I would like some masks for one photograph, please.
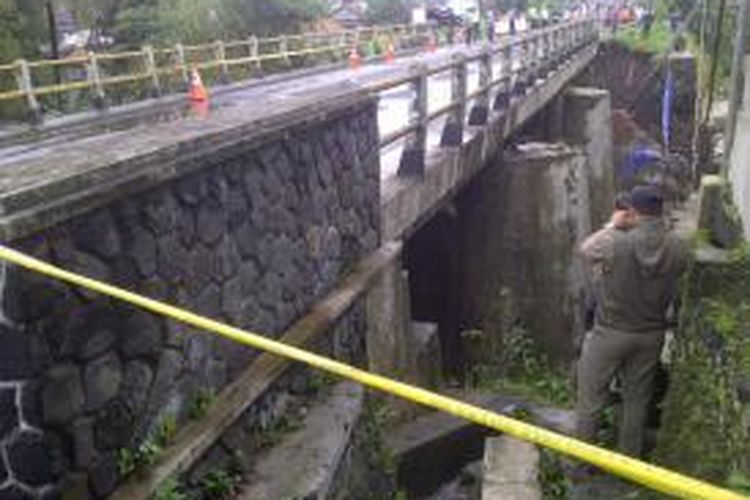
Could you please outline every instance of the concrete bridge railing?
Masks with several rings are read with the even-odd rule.
[[[512,96],[522,97],[539,79],[543,79],[569,61],[571,56],[598,38],[597,24],[592,20],[583,20],[533,31],[516,38],[506,39],[501,43],[482,47],[469,53],[455,53],[451,62],[414,65],[407,75],[396,74],[366,87],[373,92],[380,93],[408,84],[411,92],[410,118],[405,125],[381,138],[381,148],[385,148],[400,140],[406,140],[398,170],[400,176],[423,176],[425,167],[425,155],[428,144],[428,129],[434,121],[447,116],[447,121],[441,135],[440,146],[459,147],[463,142],[465,126],[482,126],[487,124],[490,112],[507,110]],[[430,112],[429,77],[449,72],[451,80],[450,102]],[[472,63],[479,63],[478,88],[468,89],[468,66]],[[500,65],[500,74],[494,74],[498,57]]]
[[[386,39],[398,48],[419,44],[432,29],[429,25],[392,25],[367,27],[326,33],[315,32],[262,38],[251,36],[244,40],[222,41],[190,46],[178,43],[171,47],[144,46],[139,50],[133,50],[104,53],[91,52],[62,59],[30,61],[22,59],[9,64],[0,65],[0,106],[20,101],[25,105],[27,118],[33,123],[41,122],[46,107],[53,108],[64,99],[74,98],[76,92],[88,95],[77,108],[93,107],[99,109],[107,107],[113,99],[123,100],[123,91],[130,94],[130,101],[159,96],[176,91],[188,84],[190,68],[208,71],[218,83],[227,83],[233,79],[245,79],[275,69],[292,67],[296,63],[312,57],[341,59],[354,47],[361,51],[373,42]]]

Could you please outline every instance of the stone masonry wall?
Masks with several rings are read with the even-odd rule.
[[[377,247],[379,238],[379,164],[375,102],[364,98],[359,105],[292,127],[258,145],[239,145],[216,160],[203,158],[199,170],[125,199],[121,199],[10,245],[71,270],[264,334],[278,335],[330,289],[353,262]],[[254,351],[102,297],[15,269],[3,267],[0,281],[0,498],[53,498],[60,479],[73,473],[91,497],[104,498],[118,483],[116,450],[138,444],[168,414],[184,420],[193,395],[200,390],[218,390],[231,380],[258,354]],[[364,339],[365,328],[359,321],[344,338],[353,346]]]
[[[314,399],[314,393],[320,392],[321,373],[297,363],[274,382],[270,388],[223,433],[221,437],[186,474],[179,479],[186,491],[199,490],[200,481],[208,474],[217,470],[238,472],[250,486],[256,481],[281,481],[291,487],[306,478],[289,477],[283,470],[278,470],[278,477],[258,477],[255,460],[264,450],[259,448],[260,436],[264,433],[280,435],[279,422],[299,422],[312,405],[320,403]],[[315,347],[316,352],[353,365],[362,367],[366,366],[365,332],[367,328],[367,318],[364,300],[360,299],[352,305]],[[331,475],[338,469],[347,469],[336,463],[329,463]],[[288,464],[293,470],[300,470],[301,464]],[[299,400],[307,400],[301,405]]]

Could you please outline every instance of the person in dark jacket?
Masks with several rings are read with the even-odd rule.
[[[594,326],[584,340],[578,367],[577,381],[576,432],[581,439],[592,441],[595,435],[597,416],[608,402],[608,387],[616,373],[622,382],[623,412],[617,447],[624,453],[637,457],[643,452],[643,434],[648,404],[652,396],[654,383],[668,321],[668,311],[675,297],[677,283],[686,263],[686,246],[668,228],[663,217],[663,198],[660,188],[653,186],[638,186],[631,191],[628,210],[616,210],[607,226],[589,237],[581,248],[591,280],[596,304]]]

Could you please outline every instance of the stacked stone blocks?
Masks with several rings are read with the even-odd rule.
[[[367,103],[291,128],[260,145],[239,145],[217,159],[205,158],[194,172],[123,200],[116,196],[98,209],[13,243],[14,247],[65,268],[260,333],[277,336],[325,294],[354,262],[377,247],[379,236],[379,161],[374,103]],[[2,308],[0,339],[0,399],[15,403],[0,410],[0,499],[18,492],[19,499],[53,495],[63,476],[74,477],[92,497],[105,497],[118,484],[116,450],[141,443],[168,414],[184,421],[192,396],[199,390],[219,390],[249,364],[258,352],[86,291],[57,283],[14,268],[4,268],[0,285]],[[337,341],[355,345],[365,334],[363,325]]]

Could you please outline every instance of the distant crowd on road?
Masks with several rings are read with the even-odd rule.
[[[637,3],[627,2],[623,1],[612,4],[606,9],[602,11],[603,17],[600,19],[616,33],[620,26],[631,25],[639,27],[644,35],[648,37],[655,20],[655,14],[653,10]],[[681,17],[677,11],[674,11],[669,14],[669,21],[671,32],[677,32],[681,21]]]
[[[529,30],[563,22],[593,17],[598,7],[592,3],[586,2],[580,2],[561,10],[554,11],[544,8],[531,8],[527,10],[514,9],[504,10],[488,10],[483,17],[475,10],[458,12],[447,6],[429,8],[427,12],[427,19],[442,27],[448,34],[448,43],[473,43],[478,40],[485,39],[492,41],[498,36],[513,35]]]

